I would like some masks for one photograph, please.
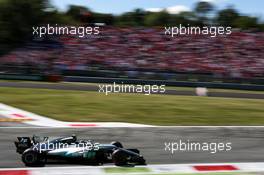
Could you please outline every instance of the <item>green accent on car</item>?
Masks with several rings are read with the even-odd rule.
[[[84,158],[89,159],[93,159],[95,157],[96,153],[95,151],[88,151],[84,152]]]

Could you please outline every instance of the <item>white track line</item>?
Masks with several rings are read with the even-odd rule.
[[[211,164],[213,163],[205,164],[163,164],[157,165],[137,166],[145,168],[150,172],[136,172],[132,174],[149,174],[172,173],[190,173],[213,172],[264,172],[264,162],[262,163],[227,163]],[[32,168],[4,168],[0,169],[0,175],[2,171],[28,171],[28,174],[35,175],[50,174],[48,175],[67,174],[72,174],[85,175],[90,174],[94,175],[96,174],[101,175],[110,174],[112,173],[105,173],[105,169],[108,168],[118,169],[118,167],[111,165],[107,166],[97,166],[99,167],[91,166],[81,166],[59,167],[54,167]],[[200,170],[196,169],[197,166],[202,167],[216,167],[232,167],[237,168],[234,170],[226,170],[222,169]],[[124,174],[124,172],[119,173],[114,174]],[[133,168],[130,169],[133,170]]]
[[[85,127],[86,124],[88,128],[89,127],[140,127],[147,127],[168,128],[264,128],[264,126],[206,126],[208,125],[202,126],[161,126],[149,125],[139,124],[120,122],[65,122],[38,115],[27,111],[16,108],[0,103],[0,115],[5,117],[8,118],[14,118],[14,114],[19,114],[25,116],[26,118],[30,118],[33,120],[29,121],[27,120],[21,122],[30,125],[27,127],[22,126],[20,127],[2,127],[7,129],[10,128],[14,129],[17,128],[39,128],[40,125],[43,128],[52,128],[56,127],[63,128],[74,128]],[[80,126],[75,126],[78,125]]]
[[[23,121],[21,122],[29,125],[45,127],[70,127],[68,128],[75,127],[151,127],[151,125],[136,124],[132,123],[118,122],[65,122],[57,120],[42,116],[23,110],[13,107],[0,103],[0,115],[1,115],[7,118],[14,118],[14,114],[22,116],[26,116],[24,117],[33,119],[29,121]]]

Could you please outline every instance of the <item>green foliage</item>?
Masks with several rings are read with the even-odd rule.
[[[93,13],[92,14],[90,18],[90,21],[88,22],[93,23],[103,23],[107,25],[112,25],[114,24],[114,20],[115,20],[113,15],[111,14],[94,13]]]
[[[48,23],[53,24],[57,23],[72,24],[74,23],[73,19],[63,13],[59,12],[53,7],[50,5],[48,0],[1,0],[0,3],[0,54],[3,54],[9,50],[15,47],[19,46],[28,40],[32,38],[32,28],[39,25]]]
[[[203,15],[205,15],[214,10],[214,6],[210,3],[205,1],[201,1],[197,3],[195,9],[194,9],[196,13]]]
[[[258,25],[257,18],[253,17],[245,16],[241,16],[235,20],[234,23],[235,27],[243,29],[256,28],[258,28]]]
[[[131,13],[125,13],[123,14],[115,17],[116,19],[115,25],[120,26],[134,26],[136,25],[135,21],[132,20],[132,18]]]
[[[115,25],[126,26],[142,26],[144,25],[144,21],[147,14],[144,10],[140,9],[136,9],[132,12],[128,12],[115,17],[116,18],[115,23]]]
[[[88,12],[89,12],[88,8],[82,6],[70,5],[66,13],[66,15],[68,15],[72,17],[73,19],[78,20],[80,19],[82,14]]]
[[[227,8],[219,11],[216,17],[216,19],[219,24],[220,25],[225,26],[229,26],[234,27],[234,25],[235,21],[239,18],[239,14],[234,8],[230,7]]]
[[[82,6],[70,5],[66,12],[60,12],[54,7],[50,5],[49,0],[0,0],[0,55],[15,47],[17,47],[32,38],[32,27],[42,24],[53,24],[76,25],[95,23],[105,23],[106,25],[123,26],[150,26],[148,27],[157,26],[176,25],[183,24],[181,25],[202,26],[206,24],[210,24],[213,20],[215,25],[229,26],[244,29],[248,29],[255,28],[264,31],[264,24],[259,22],[259,18],[248,16],[243,16],[236,10],[232,7],[228,7],[219,11],[213,16],[208,16],[214,11],[214,7],[211,3],[202,1],[197,3],[193,11],[189,12],[183,12],[179,14],[170,14],[166,11],[156,12],[148,12],[141,9],[135,9],[134,11],[125,13],[115,16],[111,14],[107,14],[92,12],[89,8]]]
[[[263,24],[259,24],[260,30],[264,31],[264,22]]]
[[[47,0],[2,0],[0,6],[0,21],[1,25],[0,30],[0,42],[2,47],[0,49],[0,54],[6,50],[22,43],[29,38],[32,31],[32,27],[45,21],[45,10],[49,7]]]
[[[170,15],[165,11],[160,11],[162,12],[151,13],[147,14],[145,20],[144,19],[144,24],[147,26],[161,26],[168,25],[168,24],[170,20]]]
[[[200,24],[202,26],[208,24],[212,23],[211,22],[211,19],[209,18],[209,14],[214,11],[214,7],[212,3],[204,1],[199,1],[196,5],[194,9],[194,11],[196,15],[196,22]]]
[[[70,5],[67,11],[64,15],[65,15],[69,18],[73,19],[74,20],[78,23],[88,23],[92,21],[92,13],[88,8],[81,6],[74,5]],[[60,23],[62,21],[56,21]]]

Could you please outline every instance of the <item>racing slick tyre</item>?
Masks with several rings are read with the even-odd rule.
[[[114,142],[111,142],[111,144],[119,148],[123,148],[123,146],[120,142],[116,141],[112,141]]]
[[[127,159],[127,154],[123,151],[119,149],[117,150],[115,150],[112,155],[113,163],[117,166],[124,166],[128,164]]]
[[[46,158],[45,160],[44,156],[35,151],[31,150],[26,150],[22,155],[22,160],[25,165],[31,167],[40,167],[45,166]]]

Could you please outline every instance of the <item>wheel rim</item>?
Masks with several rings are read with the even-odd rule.
[[[25,161],[28,163],[33,163],[34,161],[34,155],[30,154],[29,154],[25,156]]]

